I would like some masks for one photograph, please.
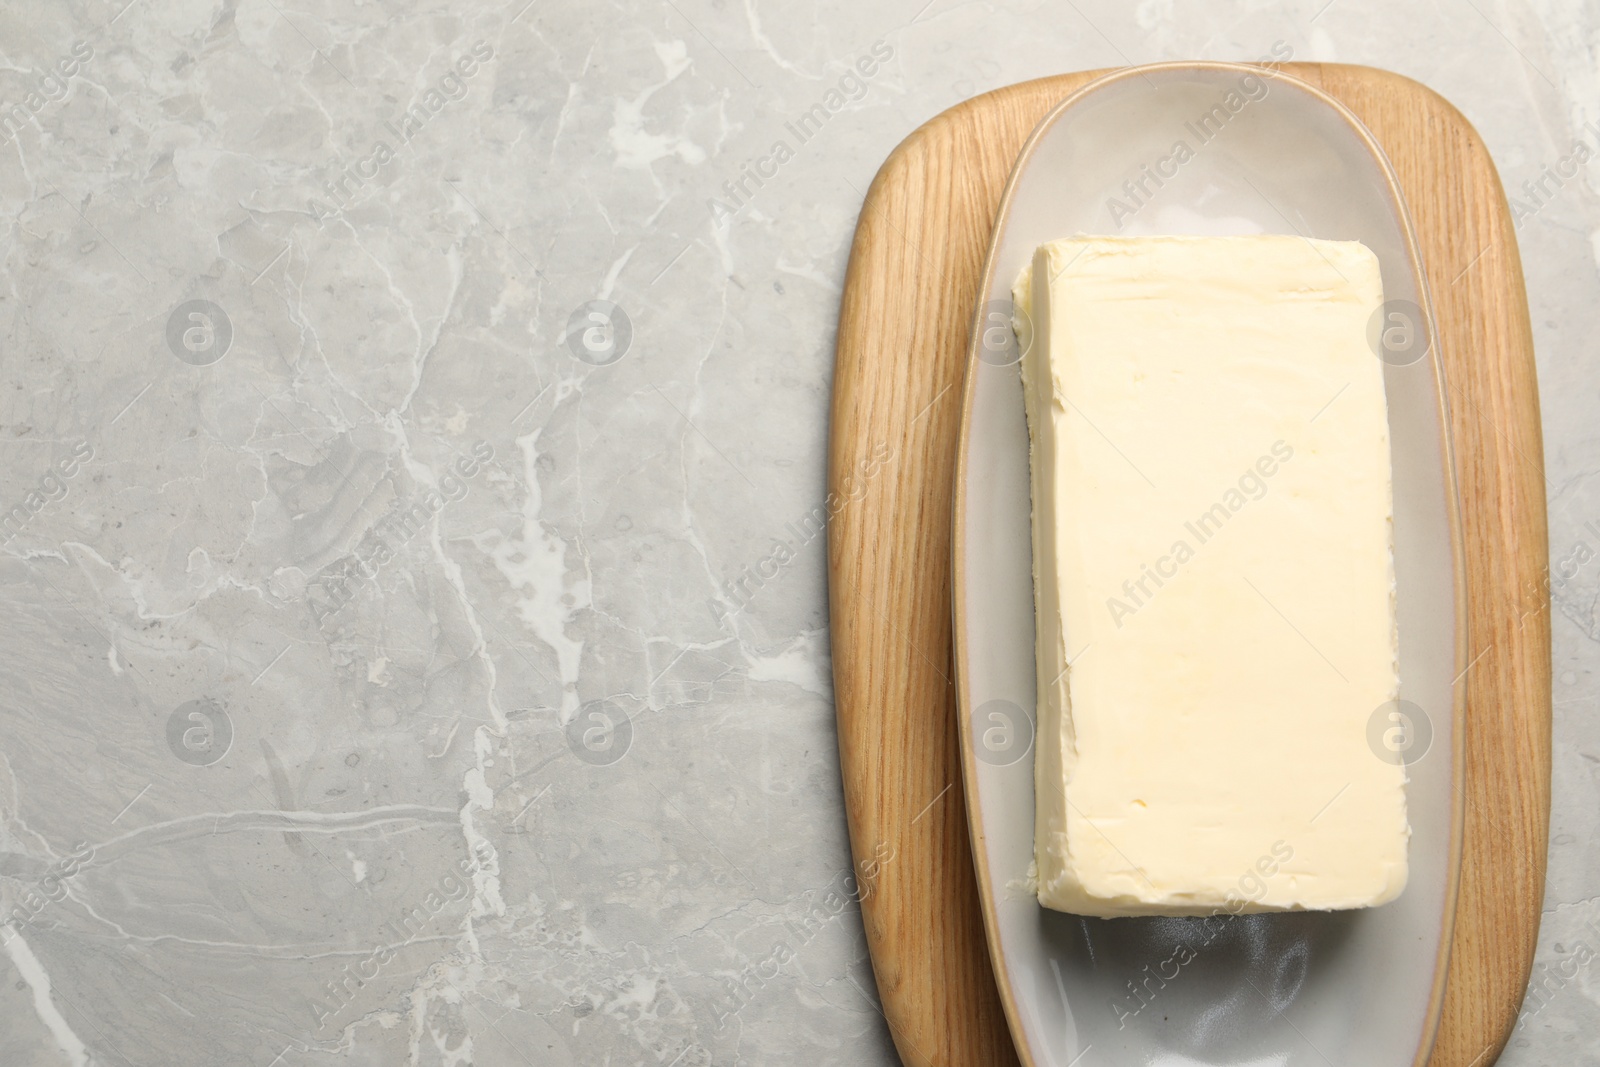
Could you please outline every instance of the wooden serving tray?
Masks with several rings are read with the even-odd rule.
[[[952,683],[951,514],[959,403],[977,289],[999,199],[1021,144],[1050,107],[1106,70],[1029,81],[969,100],[921,126],[894,151],[877,174],[860,213],[841,304],[832,412],[829,487],[844,502],[828,528],[833,663],[843,781],[865,929],[885,1018],[904,1063],[987,1067],[1018,1063],[989,965],[964,808],[955,688]],[[1435,306],[1462,504],[1471,663],[1457,683],[1466,687],[1463,868],[1445,1000],[1432,1067],[1488,1067],[1509,1038],[1530,972],[1543,895],[1550,794],[1550,633],[1545,486],[1532,339],[1513,224],[1495,168],[1472,125],[1442,97],[1401,75],[1350,65],[1290,63],[1281,68],[1339,99],[1360,117],[1388,153],[1409,203]]]

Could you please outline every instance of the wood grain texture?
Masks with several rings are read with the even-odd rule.
[[[840,310],[828,484],[843,504],[829,525],[830,605],[840,757],[865,927],[884,1013],[901,1057],[909,1065],[1004,1065],[1017,1063],[989,965],[964,811],[951,658],[951,513],[958,411],[973,306],[997,204],[1021,143],[1050,107],[1103,72],[1082,72],[1015,85],[965,102],[917,129],[880,169],[861,209]],[[1466,687],[1463,871],[1444,1008],[1432,1067],[1487,1067],[1508,1039],[1532,963],[1543,892],[1550,791],[1550,645],[1545,480],[1531,333],[1514,230],[1496,171],[1476,131],[1447,101],[1415,82],[1387,72],[1345,65],[1290,63],[1282,68],[1338,98],[1366,124],[1391,158],[1412,213],[1437,315],[1462,507],[1472,663],[1458,684]]]

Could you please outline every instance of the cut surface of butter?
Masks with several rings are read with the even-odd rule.
[[[1369,742],[1369,726],[1398,696],[1390,456],[1383,373],[1367,332],[1384,302],[1378,260],[1360,243],[1263,236],[1076,238],[1041,245],[1014,287],[1031,452],[1038,684],[1035,849],[1041,905],[1090,917],[1372,907],[1397,897],[1408,876],[1404,765]]]

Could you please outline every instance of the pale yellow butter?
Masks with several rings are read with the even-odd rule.
[[[1392,900],[1406,885],[1405,768],[1376,754],[1367,742],[1369,719],[1397,694],[1390,455],[1381,362],[1367,342],[1368,325],[1384,300],[1377,258],[1359,243],[1267,236],[1082,238],[1043,244],[1015,283],[1019,321],[1031,320],[1032,340],[1021,363],[1031,441],[1038,678],[1035,851],[1041,904],[1077,914],[1107,916],[1366,907]]]

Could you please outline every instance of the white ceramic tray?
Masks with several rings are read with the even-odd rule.
[[[1046,116],[1025,146],[1007,187],[985,269],[963,404],[955,499],[954,619],[969,819],[991,953],[1008,1017],[1023,1062],[1036,1065],[1394,1067],[1426,1061],[1438,1020],[1461,854],[1459,712],[1452,684],[1464,664],[1458,515],[1430,305],[1407,214],[1390,167],[1375,142],[1341,104],[1299,80],[1230,64],[1169,64],[1120,71],[1084,87]],[[1239,234],[1260,232],[1360,241],[1378,254],[1391,307],[1411,307],[1421,344],[1384,360],[1395,486],[1395,554],[1402,699],[1421,709],[1409,752],[1410,881],[1397,902],[1364,911],[1240,916],[1218,924],[1190,918],[1088,919],[1047,911],[1023,885],[1033,849],[1034,636],[1027,431],[1015,359],[984,336],[1008,306],[1011,280],[1039,242],[1075,234]],[[1162,178],[1133,186],[1147,166]]]

